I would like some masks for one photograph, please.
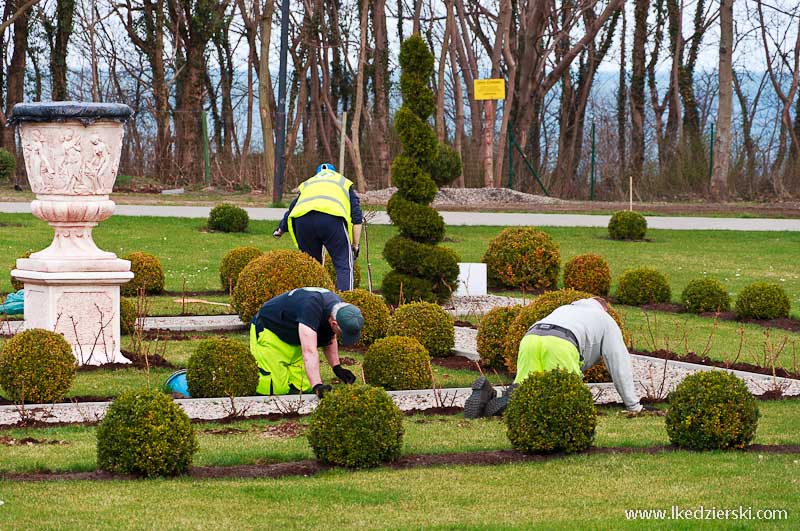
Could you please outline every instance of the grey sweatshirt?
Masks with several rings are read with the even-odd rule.
[[[584,371],[598,363],[602,357],[611,376],[615,387],[629,411],[641,411],[639,399],[635,392],[630,357],[620,329],[612,317],[605,311],[600,303],[593,299],[582,299],[571,304],[561,306],[537,323],[552,324],[568,329],[576,336],[583,361],[582,370]]]

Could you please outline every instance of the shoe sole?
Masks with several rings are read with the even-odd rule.
[[[488,417],[500,415],[504,412],[507,406],[510,398],[506,395],[502,395],[504,396],[494,398],[489,401],[486,405],[484,409],[484,415]]]
[[[494,388],[487,380],[484,376],[480,376],[472,385],[472,395],[466,399],[464,410],[464,414],[465,418],[473,419],[483,416],[486,404],[496,396]]]

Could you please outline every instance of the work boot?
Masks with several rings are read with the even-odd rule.
[[[496,392],[493,386],[485,376],[481,376],[473,383],[471,396],[467,398],[464,408],[464,414],[465,418],[472,419],[480,417],[484,415],[486,404],[496,397]]]
[[[487,403],[484,409],[484,416],[488,417],[495,416],[502,416],[509,402],[512,393],[518,386],[518,384],[512,384],[508,389],[504,395],[494,398]]]

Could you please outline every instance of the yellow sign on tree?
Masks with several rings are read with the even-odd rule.
[[[505,79],[474,79],[474,100],[505,100]]]

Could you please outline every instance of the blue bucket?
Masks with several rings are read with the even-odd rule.
[[[190,398],[186,376],[186,369],[182,369],[171,374],[166,381],[166,385],[169,390],[174,393],[179,393],[185,396],[186,398]]]

